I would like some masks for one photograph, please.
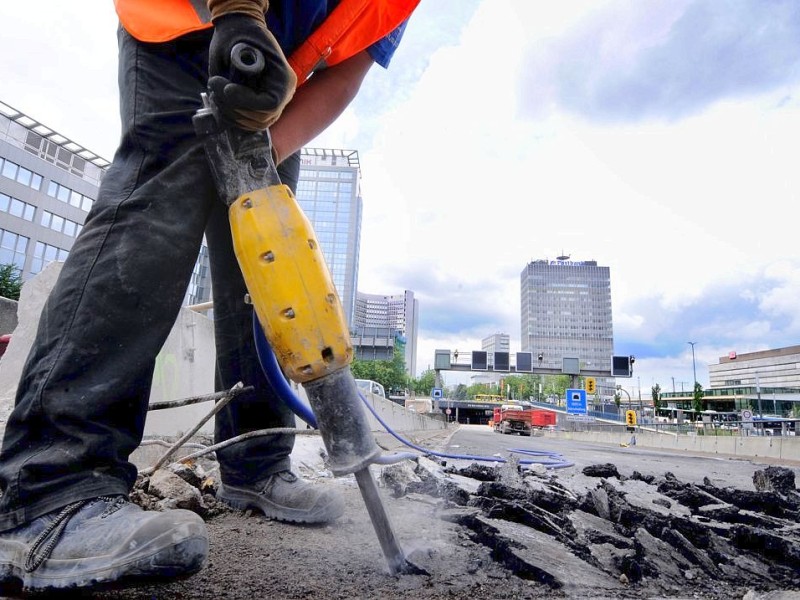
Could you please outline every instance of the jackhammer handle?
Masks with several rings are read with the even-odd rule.
[[[261,50],[245,42],[239,42],[232,47],[231,52],[231,69],[230,78],[231,82],[239,84],[247,84],[247,80],[252,77],[260,75],[266,65],[266,61]]]

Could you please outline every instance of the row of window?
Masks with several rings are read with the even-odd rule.
[[[10,160],[0,157],[0,175],[38,191],[41,189],[43,180],[42,176],[27,169]],[[92,208],[94,200],[54,181],[48,183],[47,195],[88,212]],[[6,212],[29,221],[33,221],[35,210],[34,206],[4,194],[0,194],[0,211]],[[77,234],[66,233],[73,236]]]
[[[334,192],[324,192],[312,193],[310,194],[303,190],[300,190],[298,194],[297,198],[300,203],[317,201],[318,202],[328,202],[332,204],[338,205],[344,209],[349,211],[351,197],[349,194],[345,195]]]
[[[317,170],[301,169],[300,172],[300,182],[301,184],[303,179],[314,179],[319,178],[352,180],[355,175],[355,171],[321,171]]]
[[[57,232],[63,233],[71,237],[76,237],[82,229],[82,225],[53,213],[43,210],[42,213],[42,217],[40,222],[42,226],[47,227]]]
[[[63,233],[71,237],[76,237],[82,228],[81,224],[52,213],[46,210],[42,210],[41,225],[49,228],[60,233]],[[32,222],[34,218],[36,207],[13,197],[0,193],[0,212],[5,212],[19,218]]]
[[[0,212],[5,212],[28,221],[32,222],[34,217],[36,207],[32,205],[2,193],[0,193]]]
[[[13,264],[22,271],[24,267],[26,253],[30,239],[25,236],[0,228],[0,265]],[[34,249],[34,254],[30,271],[35,274],[41,271],[46,264],[55,261],[64,261],[69,254],[69,251],[41,242],[37,242]]]
[[[0,157],[0,174],[5,177],[35,190],[40,190],[43,179],[42,176],[27,169],[9,160]]]
[[[85,211],[89,212],[92,207],[94,200],[54,181],[50,181],[48,186],[47,195]]]
[[[323,234],[327,231],[334,231],[341,234],[348,234],[350,230],[349,224],[340,222],[339,223],[328,221],[317,221],[314,225],[315,232],[317,233],[319,240],[323,239]]]
[[[340,197],[344,198],[348,198],[352,195],[353,185],[351,182],[338,183],[327,181],[321,181],[317,182],[311,181],[299,181],[297,188],[297,196],[317,195],[332,198]]]

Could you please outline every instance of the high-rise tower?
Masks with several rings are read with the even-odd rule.
[[[572,261],[561,258],[554,260],[536,260],[527,264],[521,275],[521,334],[522,350],[532,352],[534,357],[542,356],[541,367],[561,368],[563,357],[578,358],[582,369],[610,371],[613,351],[613,331],[609,267],[598,266],[597,261]]]
[[[296,196],[301,207],[313,226],[344,309],[348,324],[352,324],[355,307],[358,273],[363,202],[360,193],[359,183],[360,165],[357,151],[313,148],[304,148],[301,153],[301,172]]]

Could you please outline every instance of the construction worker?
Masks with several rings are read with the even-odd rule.
[[[295,191],[299,174],[299,149],[332,123],[350,103],[373,62],[387,67],[417,0],[271,1],[261,0],[141,0],[115,0],[119,20],[119,86],[122,132],[120,145],[100,187],[99,195],[46,303],[5,432],[0,459],[0,587],[18,586],[33,590],[78,588],[139,578],[188,575],[202,568],[209,548],[205,523],[190,511],[147,512],[127,500],[138,472],[128,458],[141,441],[155,360],[179,312],[204,233],[208,242],[214,299],[217,390],[227,390],[240,381],[256,390],[238,397],[216,417],[215,437],[218,442],[254,429],[293,426],[295,418],[270,387],[260,367],[252,335],[252,307],[245,303],[246,290],[232,247],[226,207],[217,195],[202,145],[192,128],[192,117],[201,104],[201,93],[210,89],[227,121],[249,130],[270,129],[281,181]],[[344,512],[341,495],[299,479],[290,469],[293,435],[251,438],[218,451],[221,481],[218,498],[238,507],[255,507],[274,519],[302,522],[328,522]],[[228,81],[232,47],[242,41],[261,49],[268,63],[264,75],[243,85]]]

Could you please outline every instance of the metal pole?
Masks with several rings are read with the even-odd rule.
[[[638,396],[640,407],[640,413],[642,417],[644,416],[643,409],[642,397],[641,392],[641,382],[640,377],[637,377],[638,391]]]
[[[755,377],[757,396],[759,418],[763,418],[762,406],[761,399],[760,380],[758,374],[756,374]]]
[[[696,342],[686,342],[691,345],[692,351],[693,373],[694,382],[693,383],[693,393],[696,388],[697,380],[696,371],[695,354],[695,350],[694,345],[695,347]]]

